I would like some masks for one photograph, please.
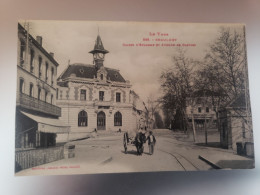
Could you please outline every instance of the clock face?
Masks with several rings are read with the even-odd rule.
[[[103,59],[104,58],[104,54],[103,53],[99,53],[97,54],[99,59]]]
[[[94,56],[95,59],[103,59],[104,58],[104,54],[102,53],[95,53]]]

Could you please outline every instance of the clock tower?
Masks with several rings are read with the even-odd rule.
[[[100,67],[105,66],[103,64],[106,52],[107,53],[109,53],[109,51],[105,50],[100,37],[98,34],[95,44],[94,49],[88,53],[92,53],[93,55],[93,57],[94,63],[97,69],[100,69]]]

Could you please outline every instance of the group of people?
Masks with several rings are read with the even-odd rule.
[[[132,142],[135,146],[137,151],[137,155],[142,155],[142,154],[144,150],[144,142],[145,144],[147,140],[148,141],[149,153],[151,156],[154,152],[154,148],[156,141],[156,140],[152,132],[153,131],[149,131],[149,133],[147,137],[146,137],[145,133],[141,132],[143,131],[141,130],[137,132],[133,142]],[[129,143],[129,139],[127,131],[124,135],[124,142],[125,154],[127,151],[127,143]]]

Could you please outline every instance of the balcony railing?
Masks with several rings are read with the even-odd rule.
[[[96,106],[112,106],[113,104],[113,102],[111,101],[95,101],[94,104]]]
[[[48,114],[60,117],[61,115],[61,108],[51,104],[37,99],[29,96],[25,94],[20,93],[19,95],[19,99],[17,103],[18,104],[22,107],[28,109],[29,109],[40,112],[47,114]]]

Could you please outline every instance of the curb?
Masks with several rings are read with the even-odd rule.
[[[222,169],[222,168],[209,160],[204,157],[200,155],[199,156],[198,158],[212,166],[213,168],[218,169]]]

